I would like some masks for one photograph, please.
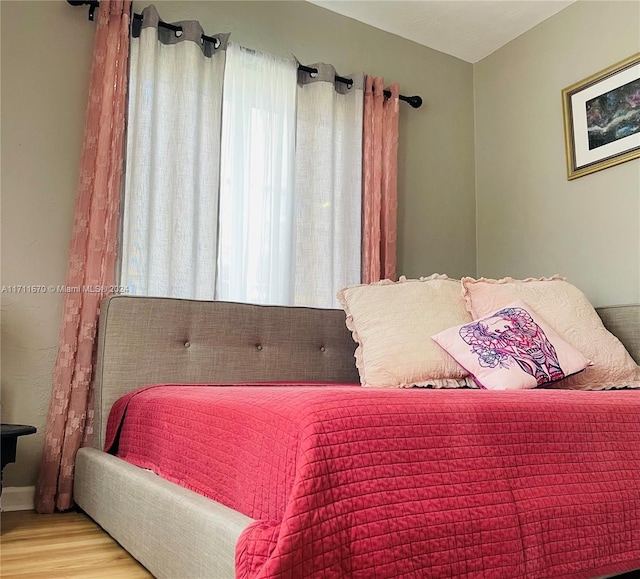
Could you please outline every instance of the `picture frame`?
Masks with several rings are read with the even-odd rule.
[[[609,167],[640,157],[640,52],[607,68],[562,90],[566,155],[568,180],[572,180]]]

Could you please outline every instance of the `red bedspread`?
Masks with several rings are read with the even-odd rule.
[[[536,578],[591,578],[640,568],[640,391],[591,392],[544,390],[505,392],[471,390],[367,389],[356,386],[163,386],[145,388],[123,398],[115,405],[109,420],[108,448],[120,427],[117,455],[256,519],[243,533],[235,549],[238,578],[425,578],[429,577]]]

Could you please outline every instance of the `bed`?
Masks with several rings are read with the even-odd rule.
[[[353,357],[355,347],[341,311],[167,299],[118,296],[106,299],[101,308],[95,388],[94,447],[81,449],[76,457],[74,501],[157,577],[177,578],[274,577],[605,577],[640,568],[640,391],[590,392],[539,390],[524,392],[360,388]],[[602,320],[639,360],[640,306],[600,308]]]

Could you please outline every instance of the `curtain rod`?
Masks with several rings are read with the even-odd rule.
[[[89,7],[88,17],[90,21],[94,21],[95,11],[99,6],[99,0],[66,0],[69,4],[76,7],[85,5]],[[421,97],[417,95],[408,97],[403,95],[399,95],[399,99],[407,103],[414,108],[418,108],[422,105],[423,101]],[[182,31],[182,27],[159,20],[158,27],[165,28],[177,32]],[[220,44],[219,39],[202,34],[201,38],[205,41],[211,42],[216,49]],[[317,69],[303,65],[299,65],[297,69],[314,75],[318,73]],[[336,75],[334,80],[351,86],[354,80]],[[383,90],[385,98],[391,98],[391,91]],[[134,13],[133,17],[137,20],[142,20],[142,14]]]

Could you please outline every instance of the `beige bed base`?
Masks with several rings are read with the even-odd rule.
[[[102,302],[98,334],[97,362],[95,380],[94,448],[83,448],[76,455],[74,497],[76,503],[156,577],[174,579],[222,579],[234,577],[235,545],[240,534],[253,521],[244,515],[103,452],[107,420],[111,406],[121,396],[143,385],[157,383],[192,383],[295,380],[346,382],[359,382],[353,356],[355,345],[345,325],[343,311],[141,297],[113,296]]]
[[[124,394],[146,384],[171,382],[217,382],[309,380],[347,382],[358,382],[353,355],[355,346],[346,328],[343,311],[141,297],[113,296],[103,302],[100,316],[96,375],[94,381],[95,403],[95,448],[82,448],[76,456],[74,501],[156,577],[171,579],[230,579],[234,577],[235,545],[239,536],[252,520],[244,515],[103,452],[107,418],[112,404]],[[640,305],[602,308],[598,312],[609,329],[621,339],[636,361],[640,363]]]

